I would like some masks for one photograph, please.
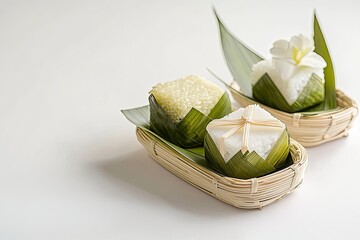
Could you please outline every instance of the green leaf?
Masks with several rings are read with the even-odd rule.
[[[171,120],[163,109],[158,103],[153,95],[150,95],[149,99],[150,109],[150,127],[158,134],[167,140],[171,142],[176,145],[188,148],[193,147],[202,146],[204,140],[206,129],[207,124],[212,120],[217,118],[221,118],[231,112],[231,104],[230,100],[229,95],[225,92],[218,102],[211,111],[209,115],[207,116],[202,113],[194,108],[192,108],[189,112],[179,123],[175,123]]]
[[[252,66],[256,63],[264,59],[258,55],[258,54],[251,50],[243,43],[234,36],[224,25],[221,21],[214,8],[214,13],[216,17],[218,22],[223,52],[228,66],[235,80],[239,85],[242,92],[247,96],[252,97],[252,87],[250,75],[252,71]]]
[[[121,111],[128,120],[132,123],[138,127],[145,129],[150,129],[150,111],[149,106],[144,106],[140,107],[131,109],[121,110]]]
[[[212,70],[208,69],[207,70],[218,80],[233,94],[238,94],[246,98],[255,102],[255,103],[257,102],[253,99],[248,97],[241,93],[237,90],[227,83],[213,72]],[[317,110],[314,108],[318,107],[319,103],[318,105],[316,105],[312,108],[305,109],[305,110],[300,112],[302,115],[311,116],[323,113],[333,112],[340,108],[328,110]]]
[[[211,169],[211,168],[207,161],[205,160],[203,147],[191,148],[182,148],[164,139],[160,136],[153,132],[150,128],[150,110],[149,106],[140,107],[131,109],[122,110],[122,112],[127,119],[135,125],[140,128],[148,132],[153,135],[156,140],[164,142],[168,147],[176,151],[187,158],[196,163],[206,168]]]
[[[122,110],[122,112],[128,120],[138,127],[142,129],[152,135],[155,141],[159,141],[164,143],[167,148],[174,150],[180,154],[188,159],[188,160],[198,164],[201,166],[218,173],[222,171],[215,167],[210,165],[210,163],[205,159],[204,152],[204,147],[188,148],[183,148],[173,144],[165,139],[158,135],[150,129],[150,111],[149,106],[144,106],[142,107],[132,109]],[[249,162],[253,165],[259,166],[259,168],[269,168],[269,170],[273,171],[273,167],[266,165],[262,166],[262,161],[258,161],[255,154],[254,157],[249,158]],[[286,163],[281,167],[281,163],[275,164],[276,168],[280,169],[284,168],[292,164],[291,154],[289,154],[286,160]]]
[[[204,147],[205,151],[205,156],[213,168],[227,176],[244,179],[259,177],[273,172],[285,166],[289,153],[289,139],[287,131],[284,131],[279,139],[268,156],[265,160],[258,155],[255,151],[251,152],[247,152],[244,154],[240,151],[231,158],[226,164],[216,145],[208,133],[205,137]]]
[[[241,90],[240,94],[244,95],[251,99],[253,96],[253,90],[251,84],[250,75],[253,64],[254,64],[263,59],[260,55],[251,50],[243,43],[234,36],[223,24],[214,9],[215,16],[217,17],[224,56],[235,81],[237,82]],[[316,15],[314,12],[314,34],[315,52],[322,56],[327,63],[327,66],[324,70],[325,82],[324,101],[321,103],[311,108],[303,109],[303,113],[307,115],[312,115],[324,112],[328,112],[337,108],[336,88],[335,79],[334,68],[326,42]]]
[[[268,74],[264,74],[258,81],[254,86],[253,89],[254,98],[261,103],[273,108],[292,113],[293,112],[298,112],[308,108],[316,105],[323,101],[324,97],[324,85],[320,77],[319,78],[316,74],[312,74],[309,81],[300,94],[297,100],[290,106],[277,87],[270,78]]]
[[[274,146],[272,150],[269,154],[266,160],[268,163],[278,169],[283,167],[285,163],[285,159],[286,159],[288,155],[290,150],[289,145],[290,147],[290,140],[288,130],[286,129],[280,137],[279,139]]]
[[[335,77],[333,65],[327,45],[319,23],[315,11],[314,14],[314,34],[315,52],[319,54],[319,55],[323,57],[327,64],[326,68],[324,69],[325,87],[325,95],[324,102],[317,107],[313,109],[314,111],[335,109],[337,106],[336,90]]]

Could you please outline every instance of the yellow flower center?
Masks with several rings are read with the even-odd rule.
[[[308,54],[311,50],[311,48],[301,49],[294,47],[292,50],[292,57],[295,62],[296,65],[298,65],[301,61],[304,56]]]

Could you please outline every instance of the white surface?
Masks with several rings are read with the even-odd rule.
[[[211,1],[139,1],[0,1],[0,239],[204,239],[358,239],[360,235],[358,223],[360,217],[359,168],[360,123],[358,118],[348,137],[309,150],[310,161],[302,187],[286,198],[260,211],[246,211],[231,207],[188,185],[151,160],[136,139],[133,126],[121,115],[120,109],[147,104],[147,93],[154,84],[190,74],[197,74],[210,78],[206,66],[230,81],[230,74],[223,60]],[[300,33],[311,33],[311,19],[313,6],[317,8],[335,64],[339,87],[359,101],[359,77],[360,35],[358,30],[360,5],[358,1],[270,1],[259,2],[241,1],[215,1],[218,10],[228,26],[239,36],[265,56],[274,40]]]

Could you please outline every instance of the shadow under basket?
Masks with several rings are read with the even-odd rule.
[[[260,209],[267,205],[276,202],[290,193],[302,183],[305,170],[307,166],[308,158],[306,150],[299,143],[292,139],[290,141],[290,152],[293,162],[290,166],[267,175],[258,178],[254,178],[246,180],[228,177],[219,174],[212,170],[198,164],[172,148],[166,143],[158,138],[149,131],[137,127],[136,132],[138,140],[145,148],[153,159],[165,168],[177,176],[195,187],[212,196],[226,203],[234,206],[238,208],[249,209]]]
[[[338,109],[331,111],[310,115],[304,115],[300,113],[287,113],[267,106],[257,102],[241,94],[235,90],[236,86],[234,81],[229,89],[234,99],[240,106],[245,107],[251,104],[258,104],[284,123],[287,127],[291,137],[300,143],[305,147],[310,147],[319,145],[348,135],[348,131],[352,126],[354,120],[358,113],[358,107],[355,101],[340,90],[336,90],[337,97]]]

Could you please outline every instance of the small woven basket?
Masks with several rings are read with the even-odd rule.
[[[138,140],[145,148],[153,159],[165,168],[177,176],[195,187],[212,196],[226,203],[234,206],[238,208],[251,209],[260,209],[283,198],[290,193],[302,183],[305,170],[307,166],[308,158],[306,150],[297,142],[291,139],[290,146],[290,153],[294,163],[288,167],[268,175],[262,177],[245,180],[222,176],[194,162],[170,147],[165,143],[147,131],[137,128],[136,132]]]
[[[340,90],[337,90],[337,100],[339,109],[330,112],[326,112],[314,115],[303,115],[300,113],[287,113],[267,106],[259,103],[254,100],[242,95],[232,88],[229,88],[232,95],[235,101],[240,104],[240,106],[245,107],[251,104],[258,104],[284,123],[285,123],[289,131],[291,137],[300,143],[305,147],[310,147],[319,145],[348,135],[348,131],[352,126],[354,120],[358,113],[358,107],[355,101]],[[234,86],[233,82],[232,86]]]

